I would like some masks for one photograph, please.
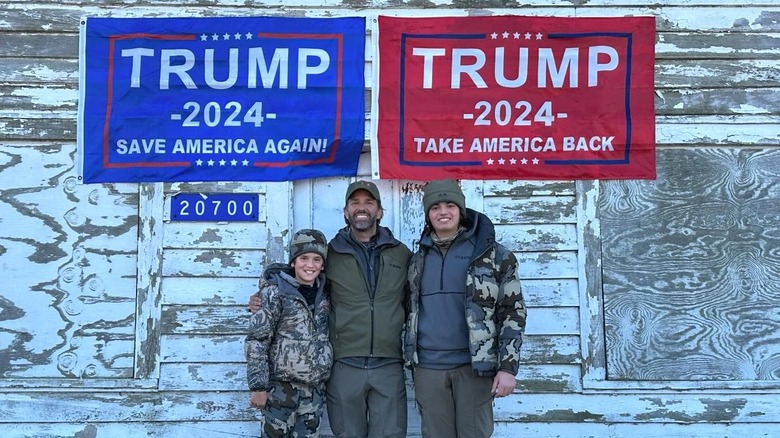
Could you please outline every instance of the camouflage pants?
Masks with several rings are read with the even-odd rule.
[[[293,438],[318,437],[325,400],[324,395],[324,384],[312,386],[289,382],[271,382],[272,386],[266,406],[262,411],[264,418],[261,437],[274,438]]]

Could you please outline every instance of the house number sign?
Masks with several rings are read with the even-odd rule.
[[[224,193],[214,194],[192,193],[179,193],[171,197],[171,204],[170,219],[173,221],[236,222],[234,221],[249,222],[258,221],[259,213],[259,195],[249,193]]]

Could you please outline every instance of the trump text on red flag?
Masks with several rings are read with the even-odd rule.
[[[655,179],[655,128],[653,100],[654,24],[653,17],[575,18],[508,16],[419,18],[378,17],[378,76],[375,81],[376,104],[372,114],[376,121],[372,145],[377,156],[374,169],[381,178],[425,179],[448,177],[464,179]]]

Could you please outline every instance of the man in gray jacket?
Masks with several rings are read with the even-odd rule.
[[[404,304],[407,287],[407,265],[412,253],[403,243],[396,239],[388,228],[379,225],[383,215],[380,192],[372,181],[359,180],[352,183],[347,188],[343,213],[347,226],[340,230],[329,243],[326,287],[331,299],[330,336],[335,361],[327,388],[327,403],[328,417],[332,432],[339,438],[402,438],[406,436],[407,422],[407,406],[402,354],[401,335],[405,319]],[[249,308],[254,311],[259,307],[259,300],[252,298]]]

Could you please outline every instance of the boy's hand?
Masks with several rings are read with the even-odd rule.
[[[252,391],[250,399],[250,407],[259,408],[265,408],[268,398],[268,393],[265,391]]]
[[[498,371],[497,375],[493,379],[492,391],[496,397],[504,397],[511,394],[515,388],[515,376],[505,371]]]

